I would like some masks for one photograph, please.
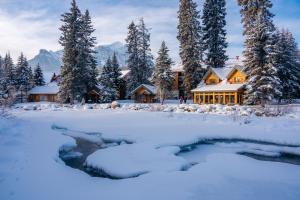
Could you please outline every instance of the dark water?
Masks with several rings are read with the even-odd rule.
[[[214,146],[218,143],[230,144],[234,143],[257,144],[258,146],[261,145],[281,147],[286,147],[295,148],[300,147],[300,145],[285,144],[263,141],[248,139],[222,139],[218,138],[220,139],[210,139],[200,140],[200,141],[193,144],[188,145],[180,146],[181,150],[178,154],[178,157],[182,155],[187,154],[198,148],[200,148],[205,145],[210,145]],[[278,155],[269,155],[263,154],[263,150],[262,153],[254,153],[250,151],[244,150],[241,151],[233,152],[234,153],[252,158],[258,160],[262,161],[277,162],[292,164],[296,165],[300,165],[300,155],[288,152],[277,152]],[[253,150],[257,150],[259,149],[255,149]]]
[[[59,157],[63,160],[66,165],[72,168],[81,170],[93,177],[98,177],[114,179],[121,179],[117,177],[114,177],[106,173],[102,170],[93,168],[86,166],[85,162],[88,156],[92,154],[96,151],[100,149],[108,148],[112,146],[115,146],[123,144],[121,143],[132,144],[132,142],[124,140],[120,141],[109,140],[105,140],[102,144],[95,143],[81,138],[74,138],[76,141],[76,146],[72,148],[62,148],[59,152]],[[71,156],[74,154],[78,154],[78,156]]]
[[[88,141],[84,139],[80,138],[75,138],[77,146],[70,148],[62,148],[59,152],[59,157],[64,161],[66,165],[72,168],[81,170],[93,177],[98,177],[114,179],[122,179],[119,177],[114,177],[108,174],[104,171],[100,169],[93,168],[86,166],[85,162],[88,156],[100,149],[108,148],[112,146],[122,145],[122,143],[131,144],[133,143],[125,140],[121,141],[105,140],[100,144]],[[196,149],[206,145],[212,146],[210,147],[215,147],[217,143],[231,144],[232,143],[246,143],[261,145],[270,145],[280,147],[300,147],[300,146],[294,145],[279,144],[270,142],[252,140],[242,139],[207,139],[188,145],[180,146],[181,150],[177,155],[184,157],[184,155],[191,153]],[[292,164],[296,165],[300,165],[300,155],[284,152],[279,152],[278,155],[268,155],[250,152],[244,151],[231,152],[241,155],[249,157],[261,161],[278,162]],[[198,164],[195,162],[191,162],[190,165],[182,169],[182,171],[187,171],[191,166]],[[137,177],[143,174],[137,174],[136,176],[128,177],[130,178]],[[226,147],[218,147],[219,149]]]

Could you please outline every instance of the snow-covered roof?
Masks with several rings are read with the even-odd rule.
[[[130,70],[123,70],[122,69],[120,78],[123,78],[130,73]]]
[[[172,72],[183,72],[184,70],[183,69],[183,65],[173,65],[171,68]]]
[[[208,92],[213,91],[211,92],[226,91],[236,91],[243,88],[245,84],[231,84],[226,81],[228,80],[223,80],[221,83],[212,85],[207,85],[203,83],[202,83],[196,88],[191,91],[194,92]]]
[[[154,96],[157,92],[156,87],[152,85],[144,84],[142,84],[139,86],[131,92],[132,94],[136,92],[136,91],[142,87],[143,87],[152,94],[154,94]]]
[[[58,94],[59,90],[59,85],[58,87],[57,83],[53,82],[51,83],[50,83],[44,86],[37,86],[33,88],[29,91],[29,94]]]
[[[231,67],[224,67],[220,68],[211,68],[213,72],[215,72],[220,79],[222,80],[226,79],[227,75],[234,69]]]

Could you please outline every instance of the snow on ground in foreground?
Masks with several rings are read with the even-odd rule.
[[[52,109],[45,109],[38,111],[19,109],[11,111],[14,117],[7,120],[0,117],[0,200],[31,200],[36,199],[51,200],[56,199],[60,200],[67,199],[77,200],[86,199],[117,199],[150,200],[157,199],[161,200],[170,199],[174,200],[197,199],[215,200],[222,199],[244,199],[248,200],[283,199],[300,199],[300,167],[296,165],[260,161],[240,155],[233,154],[223,150],[211,152],[202,159],[200,150],[198,159],[197,151],[193,152],[193,158],[200,163],[184,171],[180,171],[180,167],[189,162],[189,158],[182,155],[174,155],[178,149],[174,146],[190,144],[206,138],[241,138],[275,142],[285,144],[300,144],[300,118],[287,116],[277,117],[262,117],[248,116],[250,123],[245,124],[243,117],[236,119],[229,115],[224,115],[201,113],[188,113],[133,111],[119,109],[115,110],[95,109],[64,109],[51,105]],[[101,137],[105,139],[125,139],[134,143],[117,146],[97,151],[94,155],[98,166],[124,175],[144,171],[149,171],[149,173],[133,178],[118,180],[91,177],[83,172],[66,166],[58,157],[58,151],[64,144],[75,145],[75,140],[67,135],[76,134],[81,137],[85,133],[102,133]],[[66,132],[53,129],[53,125],[77,131],[66,134]],[[266,147],[262,146],[263,150],[278,151],[270,146]],[[294,112],[293,116],[299,116],[299,112]]]

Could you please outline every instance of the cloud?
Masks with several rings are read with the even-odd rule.
[[[43,48],[56,49],[58,48],[58,41],[57,33],[59,25],[59,21],[54,21],[45,17],[46,10],[32,11],[24,11],[17,14],[17,15],[9,13],[0,9],[0,47],[0,54],[3,55],[9,51],[15,61],[22,51],[26,56],[31,57],[37,54],[39,49]]]
[[[77,0],[81,10],[88,8],[92,16],[92,20],[96,30],[95,34],[99,44],[106,44],[118,41],[124,42],[127,34],[127,27],[132,20],[137,21],[140,17],[144,17],[146,24],[151,30],[151,44],[152,52],[155,56],[162,41],[165,40],[170,50],[171,57],[179,63],[179,44],[176,38],[177,34],[177,22],[178,0],[163,1],[157,0],[147,0],[143,1],[137,0]],[[61,48],[58,42],[60,32],[58,29],[60,25],[60,14],[68,10],[70,4],[70,0],[30,0],[26,1],[16,0],[0,0],[0,54],[2,55],[9,51],[15,59],[19,55],[21,51],[25,53],[29,59],[38,53],[39,49],[46,49],[57,50]],[[227,0],[227,24],[226,29],[228,33],[227,38],[228,45],[227,54],[231,57],[242,54],[243,46],[243,42],[241,18],[236,0]],[[299,13],[299,7],[296,9],[295,3],[287,3],[295,0],[274,0],[274,13],[279,14],[274,18],[274,22],[280,27],[289,28],[299,41],[300,35],[300,24],[296,13]],[[293,7],[293,17],[287,15],[289,7]],[[197,0],[200,10],[202,10],[202,5],[205,0]],[[287,4],[288,8],[283,7]]]
[[[126,6],[120,6],[106,7],[105,12],[102,12],[100,16],[94,16],[93,21],[96,29],[96,33],[98,40],[100,44],[106,43],[110,43],[115,41],[119,41],[124,42],[127,34],[127,27],[133,20],[137,23],[140,18],[143,17],[145,21],[146,25],[150,30],[151,34],[151,46],[154,54],[156,54],[161,43],[164,39],[166,41],[170,49],[172,48],[172,52],[170,52],[173,56],[171,57],[178,57],[177,41],[176,37],[177,31],[177,10],[173,8],[145,8],[141,9],[140,7]]]

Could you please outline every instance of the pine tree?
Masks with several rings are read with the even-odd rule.
[[[228,56],[224,54],[226,54],[226,49],[228,45],[226,41],[226,29],[225,31],[226,21],[225,19],[226,15],[226,5],[225,0],[206,0],[204,3],[203,14],[202,18],[203,26],[203,36],[204,50],[206,51],[206,55],[205,62],[208,66],[216,68],[224,67],[227,59],[228,61]]]
[[[3,62],[3,67],[5,75],[5,77],[4,86],[3,86],[5,90],[7,90],[11,88],[15,88],[16,84],[16,70],[13,62],[11,56],[10,58],[10,54],[6,54],[6,55]]]
[[[6,78],[4,67],[3,68],[4,64],[4,61],[0,55],[0,99],[1,99],[5,92],[5,76]]]
[[[84,71],[85,78],[84,76],[86,86],[88,91],[94,89],[97,84],[97,78],[98,74],[96,58],[95,57],[95,53],[96,53],[94,49],[96,44],[96,38],[92,36],[92,35],[95,30],[93,27],[90,15],[88,10],[86,10],[84,15],[81,18],[82,23],[81,30],[81,38],[79,42],[80,49],[79,53],[80,61],[83,63],[80,63],[85,72]]]
[[[141,79],[140,83],[142,84],[143,83],[147,83],[152,74],[153,70],[153,57],[151,53],[150,44],[150,35],[149,30],[146,26],[143,18],[141,18],[137,27],[138,33],[138,41],[139,61],[139,65],[138,67],[141,74],[142,81]]]
[[[103,103],[107,103],[111,102],[115,99],[117,95],[117,91],[115,87],[114,78],[114,70],[112,64],[111,58],[108,58],[105,65],[104,66],[99,80],[101,88],[101,102]]]
[[[297,54],[298,50],[297,45],[293,36],[288,30],[282,30],[281,32],[277,30],[275,40],[276,40],[275,47],[275,51],[274,58],[277,66],[278,72],[278,76],[280,80],[281,85],[282,99],[291,99],[299,97],[300,90],[300,86],[299,82],[300,78],[300,65],[297,61]]]
[[[245,103],[250,104],[259,104],[263,105],[268,102],[281,95],[280,90],[280,84],[279,79],[277,73],[277,68],[276,63],[273,56],[275,50],[273,32],[274,32],[274,28],[271,17],[268,15],[268,11],[265,6],[265,9],[261,9],[257,14],[255,21],[250,29],[246,31],[246,49],[244,53],[245,59],[245,71],[248,75],[249,79],[247,86],[247,90],[245,94]]]
[[[21,102],[25,101],[24,100],[24,96],[26,98],[27,93],[33,86],[33,78],[32,71],[28,64],[26,57],[25,57],[22,52],[20,56],[19,55],[18,61],[16,67],[16,86],[17,90],[19,90],[21,94]],[[25,92],[25,96],[22,95],[24,95],[23,92]]]
[[[177,37],[179,41],[180,45],[180,55],[183,66],[184,72],[184,81],[185,91],[186,95],[190,95],[190,91],[195,88],[202,78],[205,72],[205,68],[202,68],[201,63],[203,56],[203,45],[201,37],[201,32],[200,15],[198,10],[197,12],[197,4],[191,0],[180,0],[180,3],[178,15],[179,20],[178,31],[178,35]]]
[[[38,64],[34,71],[34,79],[33,77],[34,81],[34,85],[37,86],[41,86],[45,85],[45,82],[42,70],[39,64]]]
[[[253,27],[256,23],[256,21],[258,14],[258,13],[263,12],[265,16],[266,19],[271,19],[275,15],[271,13],[269,9],[272,8],[272,4],[270,0],[259,0],[261,1],[255,0],[238,0],[238,3],[241,8],[240,12],[242,17],[242,21],[244,28],[243,34],[246,35],[247,35],[250,30],[251,32]],[[271,28],[273,25],[272,20],[268,20],[268,24]]]
[[[60,85],[60,90],[59,97],[62,102],[67,102],[74,103],[74,101],[80,102],[87,91],[85,80],[85,76],[84,63],[81,50],[82,47],[80,41],[82,34],[82,26],[81,13],[77,5],[75,0],[72,0],[71,7],[69,12],[63,14],[61,20],[64,24],[59,28],[62,32],[59,42],[63,46],[64,50],[63,61],[63,65],[61,69],[61,75],[62,79]]]
[[[119,93],[121,89],[120,86],[121,88],[121,81],[120,77],[121,75],[121,71],[117,57],[115,51],[112,57],[111,63],[112,71],[112,81],[114,84],[113,86],[115,90]],[[120,97],[120,94],[119,94],[114,98]]]
[[[159,95],[161,104],[163,104],[168,94],[168,92],[172,89],[173,81],[174,83],[174,78],[172,73],[171,68],[172,61],[168,54],[169,50],[166,45],[164,41],[163,41],[159,50],[157,60],[156,58],[155,69],[153,75],[153,81],[157,89],[158,95]]]
[[[141,74],[139,68],[139,56],[138,39],[139,35],[137,27],[134,22],[131,22],[131,23],[128,28],[128,34],[126,39],[126,43],[128,56],[127,65],[131,75],[128,81],[128,90],[131,91],[137,87],[142,83],[142,79]]]

